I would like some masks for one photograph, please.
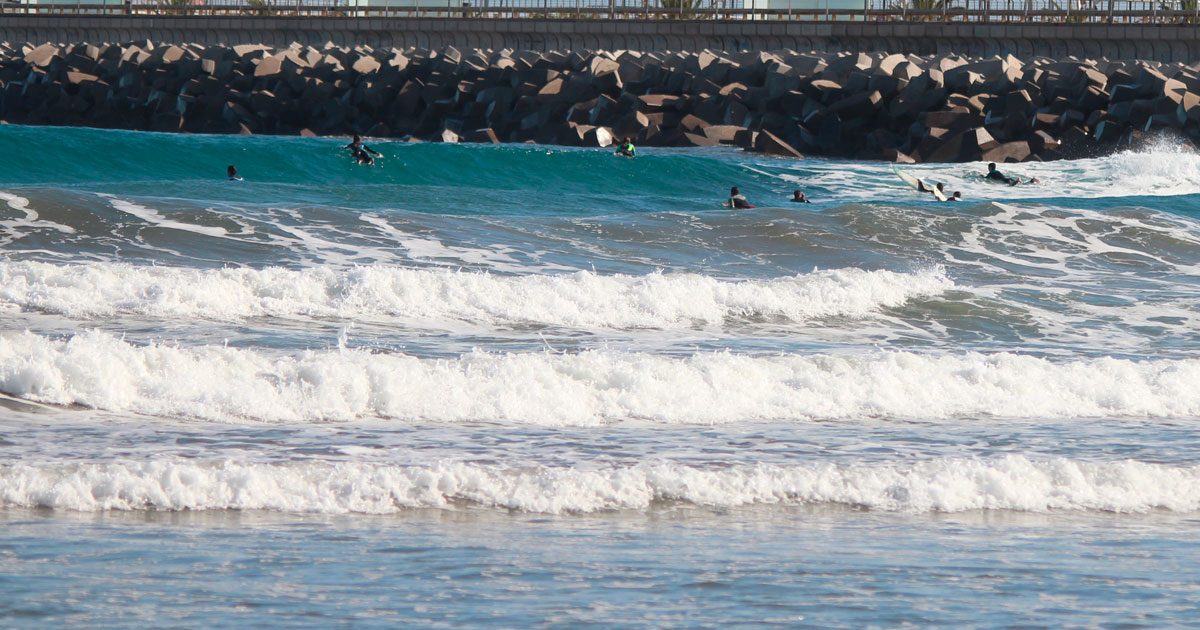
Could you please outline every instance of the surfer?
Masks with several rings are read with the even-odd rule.
[[[951,194],[946,194],[945,192],[943,183],[937,183],[935,197],[940,201],[960,201],[962,197],[960,191],[956,191]]]
[[[229,181],[244,181],[242,177],[238,176],[236,166],[232,165],[227,166],[227,176]]]
[[[623,140],[617,147],[616,155],[627,157],[635,157],[636,151],[630,137],[626,136]]]
[[[382,154],[370,148],[363,144],[359,135],[355,134],[352,142],[344,147],[349,149],[352,156],[356,158],[360,164],[371,165],[374,161],[372,155],[381,156]]]
[[[1006,176],[997,169],[995,163],[988,163],[988,171],[985,175],[985,178],[1005,183],[1011,186],[1022,183],[1020,177],[1012,177]],[[1040,183],[1036,177],[1033,177],[1023,183]]]
[[[791,202],[796,203],[810,203],[803,192],[799,190],[795,190]]]
[[[755,207],[749,203],[745,196],[740,193],[739,188],[735,186],[731,188],[729,201],[725,205],[731,208],[740,209],[748,209]]]

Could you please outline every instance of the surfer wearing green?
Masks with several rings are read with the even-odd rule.
[[[616,155],[627,157],[635,157],[636,153],[636,150],[632,142],[630,137],[625,137],[621,143],[617,145]]]

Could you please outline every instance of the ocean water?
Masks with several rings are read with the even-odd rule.
[[[781,627],[786,628],[1154,628],[1194,626],[1200,588],[1200,157],[1173,141],[1093,160],[1003,166],[1041,184],[1013,187],[986,183],[983,164],[910,165],[906,171],[964,193],[963,203],[938,203],[905,187],[886,164],[778,159],[726,149],[644,150],[632,161],[603,150],[369,142],[385,156],[372,167],[356,165],[333,139],[174,135],[0,125],[0,624],[7,628]],[[737,212],[719,206],[735,184],[759,207]],[[799,187],[814,203],[788,203]],[[225,181],[231,163],[247,181]]]

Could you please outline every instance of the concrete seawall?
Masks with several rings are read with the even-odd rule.
[[[1191,64],[1200,61],[1200,28],[1194,25],[1154,24],[1000,24],[881,22],[602,20],[577,20],[368,17],[364,18],[261,17],[246,18],[214,17],[4,15],[0,21],[0,41],[41,43],[122,42],[145,40],[174,43],[287,45],[293,42],[318,45],[327,42],[348,46],[440,48],[447,45],[465,49],[582,50],[807,50],[833,52],[897,52],[926,55],[951,53],[978,57],[1009,54],[1019,57],[1134,59]]]
[[[1191,65],[1145,61],[1019,59],[1010,55],[976,58],[948,55],[923,56],[879,53],[560,51],[475,50],[322,46],[161,44],[145,41],[126,44],[0,44],[0,122],[124,128],[174,132],[325,135],[359,134],[447,142],[525,142],[603,147],[624,136],[641,145],[688,147],[733,145],[785,156],[818,155],[899,162],[1020,161],[1080,157],[1130,146],[1162,134],[1200,141],[1200,73]]]

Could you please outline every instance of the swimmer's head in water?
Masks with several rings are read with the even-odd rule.
[[[994,163],[989,163],[988,166],[988,171],[990,172],[996,170],[996,164]]]
[[[230,164],[227,168],[227,175],[230,177],[234,177],[237,175],[237,171],[236,166]]]

